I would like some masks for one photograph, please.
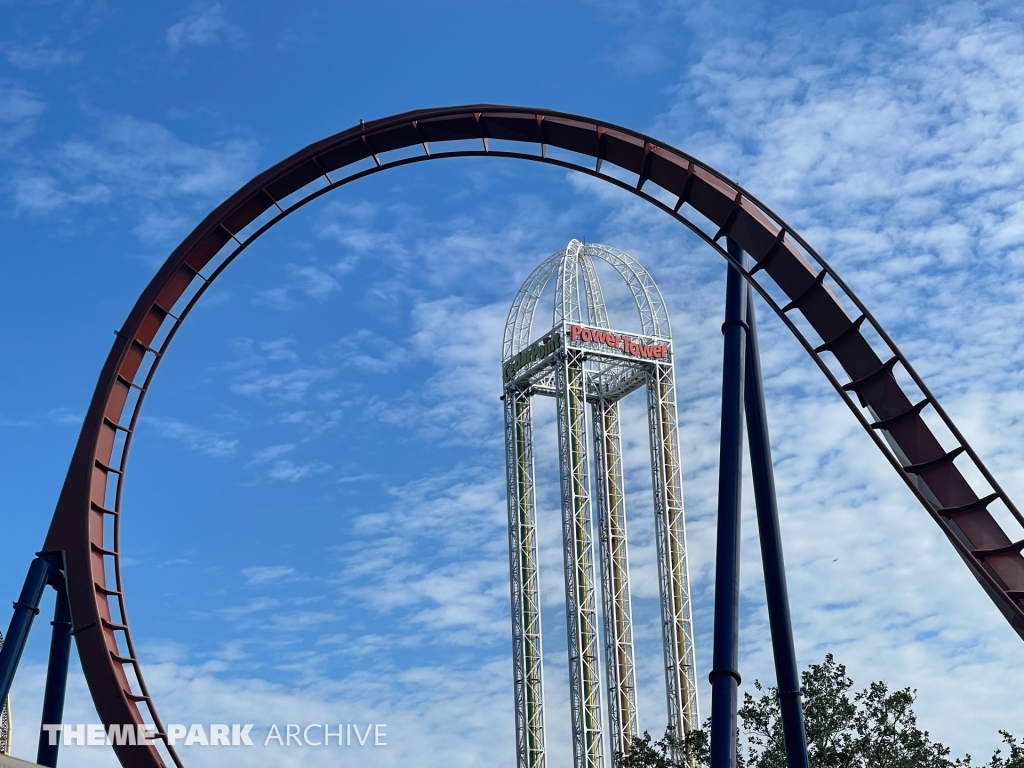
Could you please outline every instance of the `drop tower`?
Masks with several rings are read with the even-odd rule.
[[[572,240],[564,251],[553,254],[530,274],[513,301],[506,325],[503,350],[503,386],[508,496],[517,768],[545,768],[544,701],[536,503],[531,400],[536,394],[556,399],[574,768],[605,768],[604,728],[613,757],[625,753],[638,730],[619,401],[634,390],[646,389],[667,700],[668,725],[680,736],[699,726],[671,332],[663,296],[648,272],[634,259],[615,248]],[[594,262],[605,261],[627,283],[639,313],[639,331],[612,329]],[[556,280],[552,326],[535,337],[532,325],[541,295],[553,276]],[[602,716],[602,658],[607,699],[607,723]],[[603,632],[598,633],[598,601],[602,608]],[[588,436],[587,406],[593,434]],[[600,573],[600,597],[595,572]]]

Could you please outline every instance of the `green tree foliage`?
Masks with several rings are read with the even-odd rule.
[[[998,749],[995,752],[989,765],[989,768],[1024,768],[1024,739],[1018,744],[1016,740],[1010,732],[1001,730],[1000,732],[1004,745],[1008,748],[1009,752],[1008,757],[1002,757],[1002,750]]]
[[[913,708],[917,693],[909,688],[893,691],[883,682],[874,682],[860,692],[853,693],[853,681],[846,675],[846,668],[828,654],[822,664],[812,665],[802,675],[802,693],[810,768],[972,768],[971,756],[951,759],[949,748],[931,739],[930,734],[919,728]],[[778,691],[755,682],[755,694],[746,693],[739,714],[741,722],[737,751],[739,768],[786,768]],[[677,739],[671,731],[655,742],[648,733],[633,742],[629,752],[617,762],[623,768],[704,768],[709,765],[708,735],[711,721],[705,721],[703,729]],[[989,762],[975,768],[1024,768],[1024,739],[1019,743],[1010,732],[1000,731],[1004,748],[996,750]]]
[[[670,727],[661,740],[653,742],[649,732],[644,733],[643,737],[633,740],[629,752],[615,764],[620,768],[675,768],[695,766],[706,766],[709,762],[709,727],[710,721],[706,721],[702,730],[693,731],[682,738],[677,738]],[[745,768],[741,758],[738,768]]]

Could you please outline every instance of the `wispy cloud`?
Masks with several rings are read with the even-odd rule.
[[[335,372],[326,368],[309,368],[301,367],[290,371],[278,373],[268,373],[254,370],[243,373],[232,387],[232,391],[249,397],[266,398],[292,403],[301,401],[312,385],[316,382],[331,378]]]
[[[388,339],[365,329],[361,329],[355,333],[345,336],[334,345],[334,353],[347,364],[366,371],[376,373],[390,373],[409,359],[407,350]]]
[[[141,215],[141,220],[131,231],[141,242],[147,245],[158,245],[170,242],[178,235],[185,231],[190,221],[188,217],[172,207],[158,210],[154,209],[144,210]],[[34,206],[30,204],[25,207],[31,210],[43,210],[45,205],[37,202]],[[45,177],[36,177],[35,182],[45,181]],[[109,200],[110,194],[110,189],[103,187]],[[72,202],[90,202],[87,200],[72,200]],[[61,201],[61,205],[68,201]]]
[[[251,141],[236,139],[219,143],[208,148],[185,143],[163,125],[125,116],[109,116],[104,119],[101,134],[95,138],[71,139],[61,146],[57,159],[64,164],[66,173],[73,176],[91,174],[103,180],[114,180],[147,199],[158,199],[180,195],[217,195],[233,190],[254,165],[255,144]]]
[[[447,445],[500,443],[500,421],[490,403],[500,392],[500,342],[508,309],[506,299],[492,303],[482,302],[468,281],[486,283],[487,295],[498,285],[514,292],[522,262],[513,256],[524,250],[550,247],[529,225],[537,211],[525,204],[522,211],[494,222],[458,216],[441,223],[420,221],[414,212],[404,211],[396,231],[387,229],[382,220],[369,239],[381,243],[414,241],[415,245],[393,248],[393,270],[369,290],[390,308],[412,296],[411,332],[406,341],[386,338],[365,327],[338,340],[333,350],[346,365],[371,373],[392,374],[413,365],[427,365],[432,372],[420,385],[390,397],[376,392],[360,401],[360,412],[390,425],[414,425],[420,436],[429,435]],[[381,212],[378,206],[359,205],[348,211],[337,207],[326,212],[329,217],[343,216],[369,231]],[[338,224],[338,232],[347,231],[348,224]]]
[[[313,298],[323,298],[340,289],[339,281],[328,272],[315,266],[308,265],[306,266],[290,266],[290,270],[295,278],[299,282],[300,288],[307,295]]]
[[[342,593],[348,600],[355,599],[377,613],[396,616],[408,636],[431,644],[492,645],[503,642],[507,626],[507,566],[503,554],[505,545],[503,485],[478,470],[457,469],[449,474],[390,488],[391,504],[381,511],[362,515],[356,521],[352,542],[336,549],[344,567],[338,577]]]
[[[344,418],[344,410],[336,408],[323,412],[310,410],[284,411],[276,418],[279,424],[298,426],[304,432],[301,442],[308,442],[337,427]]]
[[[63,65],[74,65],[80,63],[84,58],[84,52],[66,48],[54,47],[49,38],[44,37],[31,44],[23,44],[13,41],[6,41],[0,42],[0,51],[7,59],[10,64],[22,70],[29,71],[47,71]]]
[[[296,345],[296,340],[294,336],[289,335],[278,339],[259,343],[260,351],[265,354],[267,359],[271,361],[293,361],[299,358],[292,348]]]
[[[281,444],[267,447],[256,452],[253,456],[252,464],[253,465],[277,459],[295,450],[297,446],[294,444]]]
[[[617,68],[626,73],[639,75],[654,72],[666,66],[670,59],[655,46],[645,43],[635,43],[621,52],[617,52],[613,58],[613,62]]]
[[[252,303],[280,310],[290,310],[300,306],[292,294],[299,293],[316,300],[322,300],[340,289],[340,284],[334,273],[345,271],[344,267],[335,266],[329,269],[323,269],[315,265],[305,265],[287,264],[288,278],[284,285],[261,291],[254,297]]]
[[[38,215],[59,213],[68,217],[77,206],[123,203],[140,218],[131,231],[146,245],[163,245],[185,234],[194,214],[186,212],[234,189],[252,172],[258,151],[256,142],[246,139],[231,139],[200,147],[182,140],[161,124],[122,115],[103,115],[94,132],[61,142],[54,148],[22,157],[12,174],[12,191],[17,210]],[[30,132],[32,120],[43,111],[43,103],[21,88],[7,87],[0,81],[0,127],[6,122],[13,126],[5,139],[8,143]]]
[[[340,342],[338,346],[350,364],[376,373],[390,372],[406,361],[427,362],[434,372],[418,387],[405,392],[401,397],[388,399],[374,394],[365,404],[364,414],[391,425],[413,425],[421,437],[429,436],[444,445],[500,445],[500,414],[491,406],[500,391],[500,341],[507,309],[504,303],[475,306],[463,299],[451,297],[434,301],[417,301],[413,309],[414,332],[405,349],[385,341],[373,341],[374,335],[364,331]]]
[[[32,133],[36,120],[47,108],[46,103],[38,96],[21,86],[0,77],[0,149],[9,148]]]
[[[268,447],[257,452],[247,466],[251,468],[260,467],[269,479],[296,482],[301,479],[331,471],[331,465],[323,461],[315,459],[304,463],[296,463],[283,457],[296,450],[298,446],[294,444],[281,444]]]
[[[296,570],[289,566],[251,566],[242,570],[242,575],[246,578],[246,582],[250,585],[261,585],[289,580],[296,576]]]
[[[155,430],[157,435],[163,438],[179,441],[191,449],[211,457],[221,458],[235,455],[239,439],[231,439],[202,427],[186,423],[177,419],[148,416],[142,416],[139,421]]]
[[[403,256],[406,252],[407,245],[396,233],[384,230],[374,226],[376,218],[384,212],[379,204],[363,201],[352,205],[343,205],[332,202],[325,207],[324,222],[319,228],[318,234],[320,238],[333,241],[347,250],[341,264],[349,266],[362,254],[387,254],[393,257]]]
[[[76,426],[81,424],[84,416],[81,412],[65,407],[51,409],[45,412],[16,418],[7,418],[0,416],[0,426],[9,427],[39,427],[49,425]]]
[[[215,45],[226,39],[238,38],[239,31],[227,22],[224,5],[217,3],[196,14],[188,16],[169,27],[166,35],[167,45],[173,51],[178,51],[187,46],[206,46]]]
[[[71,190],[63,188],[58,180],[48,175],[23,174],[14,179],[14,197],[18,209],[37,214],[48,213],[65,207],[69,204],[107,204],[112,198],[111,188],[103,184],[80,185]]]
[[[267,471],[267,475],[270,479],[291,482],[296,482],[302,479],[331,471],[331,465],[322,461],[314,461],[298,464],[286,459],[274,461]]]
[[[231,389],[234,393],[258,400],[279,404],[295,404],[303,401],[313,385],[336,376],[336,370],[328,367],[298,364],[300,358],[295,349],[296,340],[292,334],[258,343],[249,338],[236,339],[233,343],[237,355],[236,359],[225,364],[223,369],[235,372]],[[289,370],[273,370],[286,363],[291,365]]]

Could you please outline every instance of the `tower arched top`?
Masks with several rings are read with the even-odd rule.
[[[622,278],[630,290],[639,314],[643,336],[670,338],[671,328],[667,310],[661,291],[648,271],[635,259],[620,250],[601,244],[588,244],[572,239],[564,250],[554,253],[531,272],[516,295],[507,319],[502,355],[507,359],[526,348],[532,342],[533,322],[540,299],[549,281],[557,273],[553,313],[553,328],[581,322],[599,328],[610,328],[603,292],[593,261],[598,259],[610,265]],[[582,296],[580,289],[581,276],[583,285]]]

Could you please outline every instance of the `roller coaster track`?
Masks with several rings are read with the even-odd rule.
[[[988,508],[1000,504],[1024,528],[1024,519],[891,338],[841,278],[797,233],[744,189],[691,156],[637,132],[584,117],[532,108],[481,105],[416,111],[362,124],[309,146],[255,177],[208,215],[172,253],[138,299],[116,337],[96,386],[43,549],[65,551],[75,634],[83,669],[100,718],[107,724],[156,723],[155,745],[114,747],[125,768],[149,768],[182,762],[169,745],[143,674],[130,629],[121,570],[120,523],[127,460],[143,400],[177,330],[210,285],[252,242],[283,218],[331,190],[376,173],[432,159],[490,157],[529,160],[585,173],[630,191],[690,229],[741,272],[796,337],[1016,631],[1024,638],[1024,540],[1012,541]],[[723,247],[727,235],[754,259],[748,272]]]

